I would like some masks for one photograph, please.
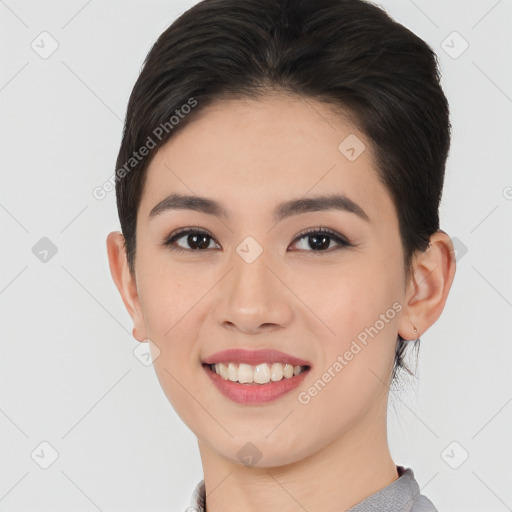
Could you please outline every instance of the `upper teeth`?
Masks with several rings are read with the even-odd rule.
[[[271,381],[278,381],[283,378],[290,378],[302,372],[306,368],[301,366],[294,366],[290,364],[274,363],[264,363],[255,366],[243,363],[238,364],[230,362],[228,363],[219,363],[211,365],[212,369],[225,380],[236,381],[243,383],[250,383],[254,382],[260,384],[265,384]]]

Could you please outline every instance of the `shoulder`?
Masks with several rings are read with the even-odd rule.
[[[438,512],[432,502],[425,496],[421,494],[419,486],[415,478],[414,473],[411,468],[405,468],[402,466],[397,466],[399,478],[384,488],[378,491],[348,510],[347,512],[381,512],[385,511],[402,512]]]
[[[409,512],[438,512],[437,508],[434,505],[425,495],[421,494],[419,486],[414,476],[414,471],[410,468],[405,468],[401,466],[397,466],[402,480],[402,476],[404,474],[407,485],[412,496],[412,505]]]
[[[425,495],[419,494],[415,499],[411,508],[411,512],[438,512],[437,508],[433,504]]]

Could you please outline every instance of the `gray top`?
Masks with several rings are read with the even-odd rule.
[[[428,498],[421,494],[417,481],[415,479],[412,469],[401,466],[397,466],[399,478],[384,488],[378,491],[345,512],[439,512]],[[205,493],[204,480],[200,480],[193,492],[190,503],[185,512],[205,512]]]

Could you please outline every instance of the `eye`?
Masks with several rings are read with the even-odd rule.
[[[194,251],[203,252],[208,249],[213,238],[207,231],[199,228],[183,228],[169,236],[163,243],[162,245],[166,246],[172,250],[178,252],[189,252]],[[185,243],[188,247],[177,245],[177,241],[181,239],[185,239]]]
[[[354,246],[346,238],[330,229],[320,227],[308,230],[297,237],[294,242],[306,239],[305,243],[302,243],[303,247],[299,249],[307,252],[311,252],[315,255],[319,255],[319,253],[330,253],[344,248]],[[334,240],[338,245],[338,247],[331,248],[331,242]],[[306,247],[310,247],[314,250],[308,251]]]
[[[299,250],[300,251],[310,252],[316,255],[320,253],[331,253],[346,247],[354,247],[345,237],[327,228],[317,227],[319,228],[313,228],[299,235],[292,243],[295,244],[303,239],[307,240]],[[162,244],[172,250],[178,252],[204,252],[212,249],[210,245],[214,239],[209,232],[200,228],[194,228],[190,227],[181,229],[167,237]],[[184,239],[185,247],[178,244],[179,239]],[[330,247],[333,240],[339,247]],[[314,250],[308,250],[307,247],[308,247]],[[218,243],[216,248],[220,248]]]

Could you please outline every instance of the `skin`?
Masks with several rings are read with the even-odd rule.
[[[133,334],[140,342],[150,342],[157,377],[172,406],[197,437],[204,471],[208,512],[288,510],[329,511],[345,510],[393,482],[398,476],[387,442],[386,412],[397,333],[410,340],[422,335],[441,315],[456,270],[451,238],[441,230],[433,235],[428,250],[415,256],[410,281],[405,279],[397,215],[390,195],[377,177],[372,149],[366,136],[320,102],[270,93],[262,100],[222,100],[203,110],[202,115],[179,131],[156,154],[150,165],[137,220],[137,254],[134,277],[129,273],[121,232],[111,232],[106,239],[111,274],[134,324]],[[226,399],[211,382],[200,361],[219,350],[235,347],[252,349],[275,348],[309,361],[313,367],[298,389],[266,405],[241,405]],[[335,192],[343,193],[362,207],[369,217],[368,222],[347,211],[331,210],[302,213],[275,223],[271,215],[275,206],[285,200]],[[359,333],[376,322],[397,300],[402,308],[307,405],[298,402],[297,393],[308,389],[349,347]],[[172,192],[205,196],[222,202],[231,214],[229,220],[190,210],[169,210],[149,219],[150,209]],[[207,249],[192,251],[185,235],[175,243],[190,252],[178,253],[161,244],[170,234],[183,227],[200,227],[211,235]],[[326,227],[347,238],[354,246],[342,247],[331,237],[328,251],[321,252],[299,235],[310,228]],[[355,161],[349,161],[337,147],[349,134],[355,134],[367,147]],[[263,253],[249,265],[235,249],[249,235],[263,247]],[[249,441],[262,453],[255,465],[244,464],[236,454]]]

